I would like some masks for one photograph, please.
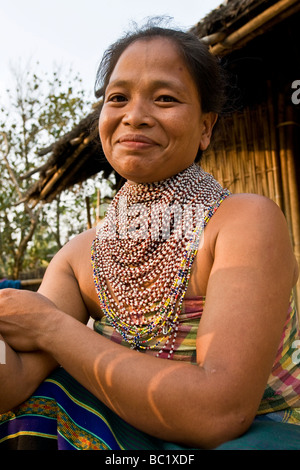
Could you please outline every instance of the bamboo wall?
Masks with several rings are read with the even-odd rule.
[[[203,157],[201,166],[212,175],[225,187],[233,193],[249,192],[266,196],[275,201],[285,214],[295,255],[300,267],[299,190],[297,180],[296,157],[298,145],[299,125],[293,118],[293,111],[292,106],[286,106],[283,96],[279,96],[275,110],[271,100],[267,103],[246,108],[241,112],[236,113],[220,122],[215,141]],[[300,319],[300,282],[298,281],[295,291],[295,297]]]

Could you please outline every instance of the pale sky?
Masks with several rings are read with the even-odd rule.
[[[146,17],[166,15],[172,18],[172,24],[183,29],[188,29],[199,21],[208,13],[221,4],[223,0],[72,0],[0,0],[0,100],[9,84],[10,78],[9,68],[11,64],[15,65],[21,61],[24,66],[30,60],[34,62],[39,61],[43,68],[52,70],[54,65],[64,65],[69,69],[70,65],[74,72],[79,74],[83,80],[83,86],[92,97],[95,76],[98,64],[106,47],[120,37],[130,26],[131,20],[141,24]]]

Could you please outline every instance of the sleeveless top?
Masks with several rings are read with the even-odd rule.
[[[278,350],[257,414],[262,415],[270,414],[272,419],[289,422],[300,425],[300,349],[300,338],[298,316],[292,294]],[[159,357],[171,360],[184,361],[196,365],[196,339],[198,329],[205,303],[205,297],[198,296],[191,298],[185,298],[182,306],[175,343],[171,357],[169,357],[171,342],[165,345]],[[109,322],[104,315],[101,319],[94,321],[94,330],[105,337],[126,347],[130,346]],[[159,345],[154,348],[145,350],[141,353],[157,355],[163,346]],[[224,194],[215,204],[209,212],[208,221],[224,199]]]

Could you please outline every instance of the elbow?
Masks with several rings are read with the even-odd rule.
[[[9,401],[8,403],[7,399],[5,402],[1,403],[0,404],[0,415],[3,415],[7,413],[11,412],[12,409],[17,406],[17,403],[16,403]]]
[[[213,450],[225,443],[239,438],[248,431],[252,424],[256,414],[256,410],[252,411],[238,406],[221,410],[213,409],[203,411],[203,406],[197,411],[195,406],[193,414],[190,409],[183,413],[185,419],[184,423],[180,420],[180,426],[177,427],[175,435],[170,436],[166,439],[177,443],[181,445],[185,445],[193,449]]]
[[[256,403],[249,404],[250,400],[247,401],[246,397],[240,398],[229,396],[225,393],[221,396],[217,393],[204,408],[202,403],[198,402],[198,406],[194,408],[194,419],[191,419],[192,427],[189,434],[194,437],[193,441],[189,445],[194,448],[205,449],[215,449],[227,442],[237,439],[246,433],[251,426],[256,415],[258,407]],[[198,413],[196,410],[198,407]]]
[[[9,407],[1,406],[0,404],[0,416],[10,412],[12,408],[13,407]]]
[[[201,447],[205,449],[215,449],[225,443],[236,439],[240,437],[247,432],[251,425],[253,421],[254,417],[252,414],[240,413],[232,413],[216,417],[212,420],[210,425],[205,434],[205,436],[201,436]]]
[[[195,441],[191,444],[197,448],[210,449],[215,449],[227,442],[237,439],[246,433],[251,426],[255,418],[261,399],[261,392],[252,390],[250,393],[248,388],[236,386],[234,390],[232,388],[232,377],[229,381],[228,374],[222,374],[211,373],[206,375],[207,381],[207,394],[204,399],[204,395],[199,396],[194,403],[194,421],[191,419],[194,431]]]
[[[210,409],[210,413],[205,416],[201,426],[199,421],[197,428],[200,432],[198,432],[198,447],[205,449],[215,449],[227,442],[237,439],[243,435],[248,431],[252,424],[257,412],[257,406],[248,406],[240,401],[233,403],[231,399],[227,400],[223,398],[223,399],[214,404],[214,407]]]
[[[11,395],[8,399],[8,397],[1,402],[0,403],[0,415],[4,415],[4,414],[13,412],[13,410],[21,404],[24,400],[23,401],[20,397],[14,396],[12,393]]]

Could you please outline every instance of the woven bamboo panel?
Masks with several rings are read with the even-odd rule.
[[[286,218],[295,255],[300,266],[299,192],[297,186],[295,165],[296,153],[294,142],[295,136],[295,128],[298,124],[293,121],[290,108],[282,105],[280,96],[277,110],[278,116],[274,117],[274,110],[271,102],[258,105],[254,108],[246,108],[242,111],[234,114],[220,122],[218,131],[213,143],[203,156],[201,166],[215,177],[221,184],[233,193],[253,193],[263,195],[273,200],[282,210]],[[300,282],[298,281],[295,291],[298,313],[300,318]]]

